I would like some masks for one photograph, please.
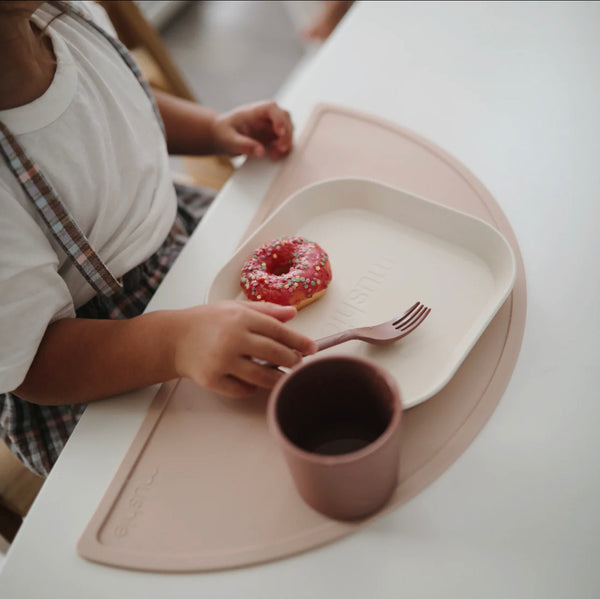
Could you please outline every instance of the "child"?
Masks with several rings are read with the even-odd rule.
[[[235,397],[246,396],[258,387],[269,388],[279,379],[279,371],[259,365],[254,358],[289,367],[316,350],[314,342],[284,325],[295,315],[295,309],[271,304],[228,301],[185,309],[141,314],[212,198],[205,193],[176,195],[169,173],[168,152],[185,154],[224,153],[279,159],[291,150],[293,128],[288,113],[272,102],[257,103],[221,114],[163,93],[151,93],[124,48],[68,2],[0,1],[0,157],[0,341],[0,437],[29,468],[43,476],[48,473],[88,402],[178,377],[188,377],[204,387]]]

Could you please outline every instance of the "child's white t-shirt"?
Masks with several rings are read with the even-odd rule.
[[[149,100],[139,83],[110,43],[86,24],[64,14],[55,19],[57,9],[44,4],[33,16],[42,29],[47,23],[57,61],[57,69],[51,85],[43,95],[27,105],[0,112],[0,118],[49,180],[81,229],[114,276],[120,277],[153,254],[166,238],[175,218],[176,204],[165,141]],[[23,381],[47,327],[54,320],[75,316],[75,310],[96,294],[59,247],[5,163],[0,161],[0,392],[12,391]]]

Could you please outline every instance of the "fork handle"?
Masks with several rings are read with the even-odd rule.
[[[355,333],[355,329],[351,329],[318,339],[316,341],[318,348],[317,352],[356,338]]]
[[[358,329],[351,329],[328,336],[315,340],[318,347],[317,352],[353,339],[357,338]],[[258,364],[272,369],[281,370],[281,368],[275,364],[256,358],[252,358],[253,361]]]

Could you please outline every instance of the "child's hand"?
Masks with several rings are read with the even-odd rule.
[[[256,387],[271,388],[282,375],[280,371],[258,364],[251,358],[257,358],[280,366],[291,367],[301,361],[301,355],[313,354],[317,349],[315,342],[283,324],[295,316],[297,309],[263,302],[252,302],[225,301],[180,311],[176,331],[175,367],[178,375],[190,378],[203,387],[233,397],[243,397],[253,392]]]
[[[213,123],[213,130],[214,142],[219,151],[232,155],[242,154],[254,157],[260,157],[267,156],[274,160],[284,157],[289,153],[292,147],[293,126],[289,113],[281,108],[274,101],[266,101],[239,107],[228,113],[218,116]]]

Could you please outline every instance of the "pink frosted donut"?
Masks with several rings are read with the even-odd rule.
[[[241,275],[240,284],[247,298],[252,301],[265,301],[283,305],[291,305],[299,309],[314,301],[324,294],[332,278],[331,267],[327,253],[317,244],[299,236],[293,237],[281,237],[259,247],[248,261],[244,264]]]

